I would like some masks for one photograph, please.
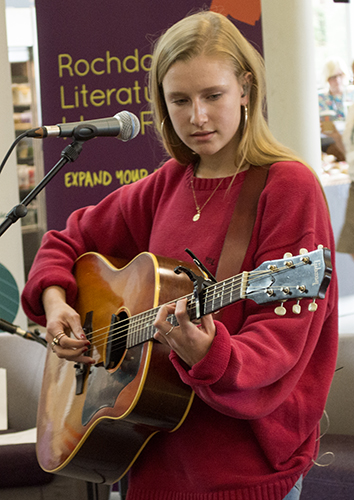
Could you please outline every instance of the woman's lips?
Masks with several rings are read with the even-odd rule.
[[[197,140],[207,140],[211,138],[215,133],[215,131],[198,131],[191,134],[191,138],[192,137]]]

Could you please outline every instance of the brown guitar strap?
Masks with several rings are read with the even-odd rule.
[[[225,239],[218,265],[216,276],[218,281],[222,281],[239,273],[250,241],[256,217],[259,197],[266,183],[269,169],[269,164],[262,167],[250,166],[248,170],[235,206],[235,207]]]

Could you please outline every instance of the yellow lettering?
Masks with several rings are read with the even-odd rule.
[[[82,77],[86,76],[90,72],[95,75],[111,74],[112,70],[120,74],[123,70],[128,73],[138,72],[141,70],[147,72],[151,70],[152,54],[146,54],[139,59],[139,52],[136,47],[133,54],[126,56],[122,61],[117,57],[111,55],[110,51],[106,51],[106,58],[98,57],[90,61],[83,58],[79,59],[74,63],[71,55],[66,53],[58,55],[58,69],[59,77],[62,78],[66,71],[70,77],[75,75]]]
[[[123,67],[126,72],[130,73],[139,71],[139,58],[138,49],[135,49],[134,52],[134,56],[131,55],[126,57],[123,61]],[[127,67],[127,63],[129,60],[133,60],[134,64],[132,68]]]
[[[123,176],[124,182],[124,184],[130,184],[131,182],[131,177],[132,179],[131,172],[130,170],[125,170],[124,173],[124,178]]]
[[[110,74],[111,74],[111,62],[114,61],[117,63],[117,73],[121,73],[122,69],[121,68],[121,62],[118,58],[113,56],[111,57],[109,51],[106,51],[106,57],[107,73]]]
[[[153,121],[152,120],[146,121],[145,118],[148,115],[152,116],[152,112],[150,111],[142,111],[140,114],[141,133],[143,135],[145,135],[145,127],[149,125],[153,125]]]
[[[74,108],[74,105],[72,104],[70,105],[65,103],[65,97],[64,90],[64,86],[60,86],[60,96],[61,108],[63,109],[67,109]]]
[[[84,59],[80,59],[75,63],[74,67],[75,73],[79,76],[86,76],[88,73],[90,69],[89,63]],[[81,65],[83,64],[85,68],[86,69],[82,72],[79,71],[79,67],[80,63]]]
[[[73,182],[72,180],[72,185],[74,186],[78,186],[78,172],[72,172]]]
[[[129,184],[145,177],[149,175],[147,169],[136,169],[134,170],[118,170],[115,172],[115,176],[118,181],[119,181],[120,185],[127,184]]]
[[[74,89],[74,94],[75,106],[76,108],[79,107],[79,95],[78,88],[76,85]]]
[[[67,94],[67,90],[64,85],[60,86],[60,98],[61,108],[64,109],[80,108],[81,107],[88,108],[89,106],[100,107],[105,105],[109,106],[115,103],[119,103],[121,105],[130,105],[134,103],[138,104],[142,104],[142,88],[139,84],[138,80],[135,80],[133,87],[126,87],[106,89],[100,89],[88,90],[86,84],[81,84],[81,86],[75,85],[73,89],[69,92],[70,98]],[[149,102],[147,87],[144,87],[144,96],[146,101]],[[152,113],[149,111],[142,112],[142,117]],[[146,121],[144,125],[151,125],[153,121]],[[144,128],[141,133],[145,133]]]
[[[95,185],[100,184],[102,184],[102,171],[99,171],[99,173],[95,172],[93,174],[94,179],[94,183]]]
[[[141,66],[141,68],[145,71],[150,71],[151,69],[151,64],[153,56],[150,54],[146,54],[146,55],[142,57],[140,62]],[[149,60],[150,61],[150,65],[149,66],[145,66],[145,60]]]
[[[90,172],[88,171],[86,174],[85,183],[85,187],[89,186],[92,187],[94,186],[93,183],[92,177]]]
[[[81,91],[82,99],[82,103],[84,107],[88,107],[87,98],[87,94],[88,92],[86,88],[86,84],[83,84],[82,87]]]
[[[105,93],[101,90],[97,89],[90,93],[90,103],[94,106],[99,107],[105,104]]]
[[[104,63],[104,59],[102,58],[97,58],[93,60],[91,64],[91,69],[93,73],[97,75],[101,75],[105,73],[105,71],[103,70],[99,71],[95,68],[96,62],[100,62]]]
[[[103,185],[106,186],[110,184],[111,184],[112,180],[112,177],[110,173],[106,171],[104,171],[103,174]]]
[[[110,106],[111,104],[111,95],[117,90],[114,88],[112,89],[107,89],[107,106]]]
[[[144,87],[144,97],[147,103],[148,102],[152,102],[149,95],[149,91],[148,87]]]
[[[124,105],[128,104],[132,104],[132,95],[131,88],[125,88],[123,87],[119,89],[116,94],[116,98],[118,103]],[[126,100],[122,100],[120,96],[123,92],[127,93],[127,98]]]
[[[135,92],[135,101],[137,104],[141,104],[139,93],[139,92],[141,88],[139,85],[137,80],[136,79],[133,89]]]
[[[68,172],[64,174],[64,181],[65,187],[69,188],[74,186],[81,187],[93,187],[97,185],[101,185],[108,186],[112,181],[112,176],[109,172],[105,171],[94,172],[86,171],[81,171],[77,172]]]
[[[85,180],[86,176],[85,172],[81,171],[77,174],[79,174],[79,186],[81,187],[83,184]]]
[[[136,169],[131,171],[131,182],[133,182],[133,183],[140,179],[140,173],[138,169]]]
[[[67,69],[69,73],[70,77],[74,75],[73,71],[71,67],[72,61],[72,57],[68,54],[59,54],[58,59],[59,72],[59,76],[60,78],[63,77],[63,69]],[[66,58],[68,62],[65,64],[63,63],[63,59]]]
[[[115,174],[115,175],[117,179],[122,186],[123,182],[123,172],[121,169],[120,171],[116,171]]]
[[[64,183],[65,187],[69,188],[70,186],[71,188],[71,174],[72,173],[68,172],[64,174]]]

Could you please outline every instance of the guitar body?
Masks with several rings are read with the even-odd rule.
[[[173,270],[180,262],[143,253],[126,265],[119,261],[111,262],[98,254],[88,253],[79,258],[75,265],[74,273],[79,291],[75,308],[81,316],[82,324],[86,324],[89,315],[92,334],[87,336],[94,347],[90,353],[96,361],[96,365],[82,375],[74,363],[59,358],[48,349],[42,389],[38,412],[37,454],[39,463],[44,470],[93,482],[112,484],[124,476],[152,436],[159,431],[174,431],[182,424],[192,403],[193,395],[191,388],[183,384],[168,358],[169,348],[152,340],[125,349],[126,336],[122,328],[120,359],[116,366],[107,365],[107,349],[112,314],[121,319],[133,316],[190,293],[194,286],[185,274],[176,275]]]

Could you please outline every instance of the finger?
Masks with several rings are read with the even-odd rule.
[[[61,347],[65,349],[79,349],[84,347],[88,347],[90,344],[89,340],[88,340],[85,335],[82,339],[77,339],[69,336],[65,334],[63,336],[59,331],[57,334],[52,341]]]
[[[186,299],[181,299],[177,301],[175,311],[175,315],[179,324],[181,325],[187,322],[190,322],[190,318],[187,311],[187,299],[185,298]]]
[[[91,357],[86,355],[87,350],[88,352],[88,347],[86,346],[80,348],[74,349],[68,349],[57,345],[53,348],[53,352],[60,358],[75,362],[90,364],[94,364],[95,360]]]
[[[174,313],[176,306],[175,302],[170,304],[165,304],[161,306],[158,312],[154,322],[153,324],[156,329],[163,333],[164,333],[170,329],[171,328],[166,326],[167,322],[171,325],[167,320],[168,316]]]
[[[72,314],[69,314],[66,319],[67,323],[67,330],[68,330],[73,333],[74,336],[79,340],[85,340],[86,336],[82,327],[81,322],[80,316],[75,312],[77,311],[72,310]]]

